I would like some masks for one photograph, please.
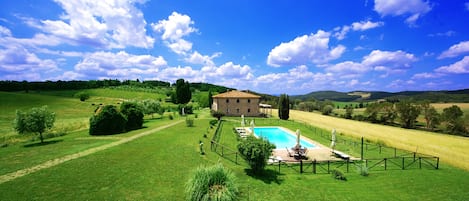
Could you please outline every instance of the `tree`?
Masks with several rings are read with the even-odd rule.
[[[334,108],[332,105],[325,105],[322,109],[322,111],[321,111],[323,115],[330,115],[332,112]]]
[[[184,81],[184,79],[178,79],[176,82],[176,103],[180,104],[184,104],[188,103],[191,99],[192,98],[192,94],[190,89],[190,85],[189,83]]]
[[[143,109],[144,114],[148,115],[152,115],[153,118],[153,114],[156,113],[163,116],[165,109],[159,101],[154,100],[150,99],[146,99],[141,102]]]
[[[121,105],[120,109],[122,114],[126,117],[126,130],[133,130],[142,128],[143,122],[143,118],[144,116],[142,107],[137,103],[135,102],[123,102]]]
[[[380,119],[382,123],[387,124],[393,124],[396,117],[397,117],[395,107],[394,109],[394,104],[391,102],[385,102],[379,104],[379,110],[382,112],[381,117]]]
[[[38,133],[42,144],[44,139],[42,134],[47,130],[52,128],[54,124],[55,120],[55,113],[48,110],[47,106],[43,106],[41,107],[35,107],[30,109],[29,111],[25,112],[18,110],[16,112],[16,117],[14,121],[14,128],[17,132],[21,134],[28,133]]]
[[[437,126],[440,124],[440,116],[434,107],[430,105],[431,104],[427,101],[423,102],[422,102],[420,106],[422,110],[423,115],[426,122],[426,128],[432,130]]]
[[[346,106],[345,111],[345,118],[347,119],[351,119],[353,115],[353,107],[349,106]]]
[[[79,101],[84,101],[90,98],[90,97],[89,93],[82,91],[77,93],[75,95],[73,95],[81,100]]]
[[[210,89],[208,93],[209,106],[207,107],[212,108],[213,102],[212,92]]]
[[[229,201],[237,200],[239,191],[235,176],[230,170],[226,168],[220,163],[216,164],[216,165],[208,167],[200,167],[196,169],[191,178],[187,182],[185,187],[186,199],[190,201],[208,201],[212,200]]]
[[[224,113],[220,111],[216,111],[212,110],[211,113],[214,118],[217,118],[217,120],[221,120],[222,117],[226,115]]]
[[[258,173],[262,171],[265,167],[268,159],[271,155],[274,148],[275,150],[275,145],[270,143],[267,139],[263,138],[257,138],[251,135],[250,135],[238,143],[237,147],[239,152],[242,158],[246,160],[250,166],[254,173]]]
[[[289,96],[285,94],[281,94],[283,95],[280,95],[279,100],[278,107],[279,105],[278,114],[279,118],[283,120],[288,120],[289,118],[289,105],[290,107],[289,100]]]
[[[420,113],[420,109],[419,106],[407,100],[403,100],[405,101],[401,101],[396,104],[396,111],[397,113],[403,128],[414,128],[415,126],[415,122]]]
[[[116,107],[112,105],[107,105],[103,107],[102,106],[97,108],[94,115],[90,118],[90,122],[89,135],[105,135],[121,133],[125,131],[126,121],[126,117],[122,113],[118,111]]]
[[[445,121],[447,125],[446,127],[449,132],[457,134],[458,133],[465,133],[466,131],[463,120],[463,118],[462,118],[464,114],[462,110],[456,105],[453,105],[453,106],[443,109],[442,117],[443,121]]]

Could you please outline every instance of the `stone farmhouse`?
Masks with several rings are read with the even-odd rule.
[[[240,91],[232,90],[234,91],[230,91],[212,96],[213,99],[212,110],[223,112],[227,116],[242,116],[240,115],[249,116],[261,116],[260,107],[260,96]]]

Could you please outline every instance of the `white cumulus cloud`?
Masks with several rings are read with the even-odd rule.
[[[405,16],[407,17],[405,21],[411,26],[415,24],[415,23],[420,17],[428,12],[432,9],[428,1],[416,0],[375,0],[374,10],[382,16],[382,17],[387,16]]]
[[[399,69],[403,69],[410,68],[412,63],[417,61],[417,59],[414,55],[400,50],[396,51],[389,51],[373,50],[369,55],[365,56],[363,61],[362,64],[372,67],[385,66],[390,68]]]
[[[436,69],[435,70],[435,71],[440,73],[455,74],[465,74],[469,73],[469,56],[465,56],[463,59],[452,64],[447,66],[443,66]]]
[[[24,48],[20,46],[18,47],[10,47],[6,49],[0,49],[0,80],[41,80],[45,78],[40,75],[58,71],[57,63],[55,61],[48,59],[41,59],[35,54]]]
[[[339,45],[336,47],[329,47],[329,41],[330,33],[320,30],[315,34],[305,35],[298,37],[291,41],[284,43],[282,43],[271,50],[268,56],[267,60],[267,64],[271,66],[277,67],[285,65],[299,65],[309,63],[313,63],[318,64],[325,63],[331,60],[339,58],[345,50],[345,46]]]
[[[335,37],[339,40],[341,40],[345,39],[346,36],[349,31],[364,31],[375,28],[380,27],[384,25],[384,22],[373,22],[368,20],[366,21],[355,22],[350,25],[346,25],[341,27],[337,27],[333,30],[335,31],[334,36]]]
[[[167,20],[161,20],[157,23],[152,23],[151,25],[154,31],[162,33],[161,39],[165,41],[167,46],[173,51],[178,54],[184,54],[192,49],[192,43],[183,39],[183,37],[190,35],[192,33],[198,31],[192,26],[194,23],[188,15],[180,14],[174,11],[168,18]]]
[[[149,55],[137,55],[129,54],[125,51],[121,51],[117,53],[101,51],[86,55],[82,61],[75,65],[75,71],[88,77],[95,78],[95,77],[104,78],[131,79],[139,78],[139,76],[151,76],[157,73],[162,68],[166,67],[167,63],[164,58],[160,56],[156,57]]]
[[[116,48],[123,48],[130,46],[149,48],[153,47],[154,39],[146,34],[146,22],[141,11],[136,8],[133,4],[140,3],[144,1],[112,0],[108,1],[85,0],[77,1],[57,0],[57,2],[65,11],[60,20],[43,20],[39,23],[29,23],[30,25],[35,26],[45,32],[60,38],[66,43],[74,45],[87,45],[95,47]]]
[[[459,43],[452,46],[447,50],[442,53],[438,58],[439,59],[456,57],[460,55],[469,53],[469,41],[463,41]]]

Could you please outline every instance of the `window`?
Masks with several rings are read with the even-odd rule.
[[[248,108],[248,113],[250,113],[250,108]]]
[[[250,99],[248,99],[248,103],[250,103]]]
[[[239,107],[237,110],[237,113],[241,112],[240,111]]]
[[[226,99],[226,103],[229,103],[229,99]]]
[[[238,98],[236,101],[238,104],[240,102]]]

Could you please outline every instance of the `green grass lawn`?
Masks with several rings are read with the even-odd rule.
[[[250,177],[247,164],[240,160],[238,165],[209,150],[211,132],[207,138],[202,137],[208,128],[209,119],[196,118],[194,127],[187,127],[182,123],[172,127],[138,139],[134,141],[56,166],[4,183],[0,185],[0,200],[184,200],[184,185],[193,170],[200,165],[208,165],[221,162],[235,173],[241,190],[240,200],[404,200],[469,200],[469,193],[466,188],[469,184],[469,172],[443,164],[440,170],[412,170],[370,171],[369,177],[363,177],[353,170],[346,174],[348,181],[335,180],[328,174],[299,174],[294,168],[282,167],[279,175],[276,166],[268,166],[265,175]],[[223,126],[220,143],[232,148],[236,147],[237,139],[231,128],[239,124],[232,121],[226,121]],[[290,122],[277,121],[279,125],[293,129],[303,125]],[[199,155],[198,143],[200,139],[205,142],[206,155]],[[168,119],[150,121],[149,128],[168,123]],[[325,140],[317,139],[304,128],[306,136],[318,141]],[[55,146],[66,142],[65,140],[52,145]],[[32,147],[39,151],[40,147]],[[0,149],[2,155],[4,150]]]

